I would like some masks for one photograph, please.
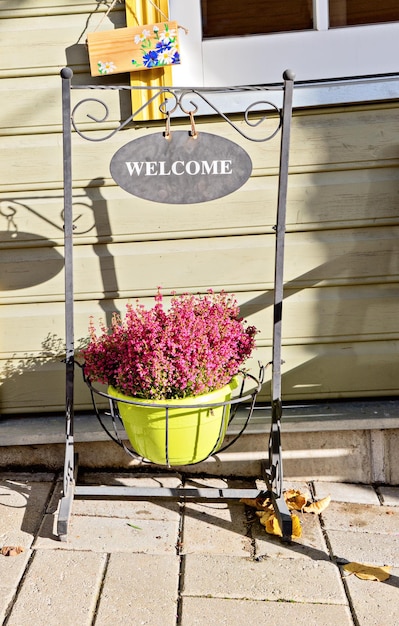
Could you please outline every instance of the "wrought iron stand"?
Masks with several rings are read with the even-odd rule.
[[[158,498],[188,500],[221,500],[263,497],[271,498],[282,532],[282,541],[290,541],[292,533],[292,520],[283,496],[283,474],[281,440],[282,401],[281,396],[281,355],[284,251],[289,149],[294,74],[289,70],[283,73],[283,87],[274,89],[245,87],[223,90],[228,92],[247,91],[280,91],[283,95],[283,103],[281,108],[269,101],[258,100],[250,105],[245,112],[245,121],[250,126],[258,126],[267,116],[253,124],[248,114],[254,110],[271,110],[277,114],[277,128],[265,138],[252,138],[247,135],[223,113],[216,108],[206,94],[222,90],[186,88],[161,88],[148,100],[147,104],[163,94],[169,103],[161,110],[167,117],[177,109],[186,114],[194,113],[185,109],[183,103],[186,98],[197,98],[219,115],[246,139],[259,142],[269,140],[281,131],[275,252],[274,300],[271,403],[271,425],[267,460],[261,461],[265,490],[252,489],[144,488],[77,485],[77,456],[74,450],[74,381],[75,371],[74,346],[73,237],[72,194],[72,128],[87,141],[104,141],[127,126],[146,105],[135,112],[117,128],[100,139],[94,139],[80,130],[75,121],[75,113],[82,103],[95,102],[104,107],[105,115],[102,120],[88,116],[94,122],[104,122],[108,116],[108,106],[101,100],[91,97],[82,99],[71,109],[71,91],[75,89],[90,90],[131,90],[135,87],[92,85],[72,85],[72,70],[66,67],[61,71],[62,85],[63,127],[64,207],[65,300],[66,338],[66,439],[63,490],[58,516],[57,532],[61,541],[66,541],[74,497],[95,498],[106,497],[140,499]],[[190,99],[195,112],[198,106]]]

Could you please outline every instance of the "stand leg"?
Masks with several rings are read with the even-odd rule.
[[[66,441],[63,490],[58,519],[58,535],[61,541],[66,540],[69,521],[71,514],[76,478],[74,450],[74,351],[74,313],[73,308],[74,304],[73,281],[73,231],[72,192],[72,182],[71,103],[70,95],[72,74],[71,68],[65,68],[61,71],[62,83],[63,140],[63,167],[64,189],[64,245],[65,267],[64,271],[65,293],[66,367]]]
[[[286,542],[290,542],[292,537],[292,519],[284,498],[283,491],[283,470],[281,440],[280,424],[281,412],[281,402],[273,403],[272,410],[272,421],[269,442],[269,461],[268,466],[264,461],[262,464],[262,469],[269,494],[272,500],[274,509],[282,532],[282,540]]]
[[[292,531],[292,520],[283,496],[283,475],[281,442],[282,392],[281,376],[282,324],[283,295],[284,285],[284,258],[288,169],[290,132],[293,90],[293,74],[288,69],[284,74],[285,81],[281,138],[278,199],[276,232],[273,325],[272,387],[272,421],[269,442],[269,467],[265,471],[265,478],[280,525],[283,541],[291,541]]]
[[[267,487],[282,533],[282,540],[285,542],[291,542],[292,538],[292,518],[285,501],[283,493],[283,469],[281,439],[281,419],[282,411],[281,400],[272,402],[272,419],[269,440],[269,459],[268,464],[262,461],[262,470]]]
[[[64,475],[63,497],[61,498],[60,503],[57,524],[57,533],[59,540],[63,542],[67,541],[68,528],[71,516],[76,484],[78,461],[78,456],[73,453],[73,440],[69,443],[67,439],[66,449]]]

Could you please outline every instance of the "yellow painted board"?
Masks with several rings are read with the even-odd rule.
[[[165,118],[159,108],[163,101],[163,97],[156,97],[149,105],[148,102],[157,93],[160,88],[172,86],[172,65],[167,65],[161,68],[154,68],[149,72],[145,71],[135,72],[130,74],[130,83],[132,87],[145,87],[142,89],[133,89],[131,93],[132,107],[133,112],[140,111],[134,116],[135,121],[159,120]],[[125,4],[126,10],[126,22],[128,27],[136,27],[147,23],[160,21],[161,18],[167,18],[169,14],[168,0],[159,0],[155,3],[144,0],[126,0]],[[155,89],[145,89],[147,87],[152,87]]]

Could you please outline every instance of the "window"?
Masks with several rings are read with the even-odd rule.
[[[202,26],[203,38],[238,36],[313,29],[313,4],[307,0],[248,0],[244,3],[240,0],[201,0]]]
[[[295,72],[297,82],[398,74],[397,43],[399,39],[399,0],[381,0],[377,3],[367,0],[241,0],[169,0],[170,18],[189,29],[188,35],[181,34],[181,65],[173,68],[173,81],[176,86],[207,86],[211,87],[255,84],[280,83],[283,71],[289,67]]]
[[[310,0],[248,0],[244,3],[240,0],[201,0],[202,31],[204,39],[218,37],[242,36],[313,29],[313,16],[314,6],[318,10],[318,3],[314,3]],[[381,0],[377,3],[368,0],[328,0],[329,18],[329,28],[367,24],[374,24],[399,21],[399,5],[398,0]]]
[[[329,0],[329,24],[331,28],[355,25],[370,24],[399,21],[399,5],[398,0],[380,0],[377,2],[370,2],[370,0]]]

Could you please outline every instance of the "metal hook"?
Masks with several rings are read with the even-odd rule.
[[[198,107],[194,102],[190,100],[190,104],[194,107],[190,110],[185,109],[182,104],[182,99],[185,94],[186,96],[185,92],[183,92],[180,97],[179,102],[180,109],[181,109],[183,113],[184,113],[190,117],[191,129],[190,134],[193,138],[197,138],[198,134],[196,130],[194,118],[194,114],[198,111]]]
[[[194,115],[194,111],[190,111],[189,113],[191,126],[191,130],[190,133],[191,137],[196,138],[198,137],[198,133],[197,133],[195,124]]]
[[[165,130],[164,135],[165,139],[169,140],[171,136],[170,125],[170,113],[168,110],[166,113],[165,128]]]

